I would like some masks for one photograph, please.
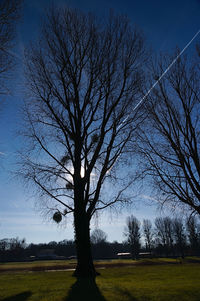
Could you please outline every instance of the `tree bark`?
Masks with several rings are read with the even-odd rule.
[[[74,223],[76,240],[77,260],[77,265],[76,269],[74,273],[74,276],[78,278],[95,278],[95,277],[100,274],[96,272],[93,262],[90,239],[90,220],[87,215],[86,212],[79,212],[74,214]]]

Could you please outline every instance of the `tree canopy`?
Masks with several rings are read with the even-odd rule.
[[[16,21],[19,19],[20,15],[22,0],[0,0],[0,95],[8,93],[8,80],[11,74],[14,65],[15,59],[13,52],[12,54],[12,49],[14,45],[14,42],[16,34]]]
[[[138,135],[138,148],[141,160],[140,166],[142,177],[147,176],[150,181],[154,186],[156,192],[155,196],[161,204],[169,203],[175,208],[185,208],[191,212],[200,214],[200,134],[199,130],[200,126],[200,92],[199,88],[200,84],[199,55],[194,55],[192,59],[186,56],[179,57],[177,61],[153,89],[145,104],[146,110],[148,114],[145,125],[143,123]],[[163,56],[151,66],[152,77],[159,78],[170,64],[172,60],[171,56]],[[175,52],[176,58],[179,52]]]
[[[133,110],[141,94],[141,89],[144,82],[143,70],[145,55],[145,51],[142,34],[136,29],[132,27],[126,17],[111,14],[101,23],[91,14],[87,15],[72,9],[59,9],[55,8],[49,11],[40,39],[26,50],[26,65],[27,85],[30,97],[25,102],[24,114],[25,118],[25,128],[24,133],[27,143],[23,150],[21,171],[25,179],[36,185],[41,197],[45,198],[45,206],[51,213],[58,223],[63,217],[73,212],[78,262],[76,275],[83,276],[94,275],[94,269],[92,264],[90,250],[89,227],[90,221],[95,212],[126,200],[125,191],[130,185],[133,179],[124,178],[124,173],[118,169],[134,137],[135,130],[141,117],[137,111]],[[123,161],[125,167],[130,157],[126,156],[127,161]]]

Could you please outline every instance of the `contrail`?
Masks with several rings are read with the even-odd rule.
[[[154,88],[165,75],[171,68],[190,45],[199,34],[200,33],[200,29],[199,29],[189,42],[186,45],[182,50],[175,58],[171,63],[161,75],[158,79],[147,92],[137,104],[132,110],[133,113],[141,104],[144,101]],[[128,115],[122,122],[118,127],[119,130],[124,123],[129,118],[130,114],[128,114]]]
[[[158,79],[147,92],[143,97],[133,109],[132,112],[134,112],[146,98],[154,88],[165,75],[171,68],[176,62],[179,58],[185,51],[190,45],[193,41],[198,35],[200,32],[200,28],[197,32],[192,38],[186,45],[182,50],[176,57],[172,62],[162,74]],[[128,118],[126,116],[126,118],[123,122]]]

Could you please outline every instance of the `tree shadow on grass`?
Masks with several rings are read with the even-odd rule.
[[[33,294],[29,291],[24,291],[26,292],[20,293],[18,294],[13,296],[7,297],[3,299],[0,299],[2,301],[24,301],[28,300],[28,298]]]
[[[95,281],[95,279],[88,279],[82,278],[84,279],[77,279],[77,280],[71,287],[69,291],[68,295],[65,299],[65,301],[82,301],[80,300],[86,301],[84,300],[91,301],[106,301],[106,300],[101,293]]]

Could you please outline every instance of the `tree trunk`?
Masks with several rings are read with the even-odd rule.
[[[94,278],[98,275],[99,275],[95,270],[95,268],[93,262],[91,250],[90,235],[90,221],[88,217],[87,216],[86,212],[77,212],[79,213],[74,213],[74,222],[76,242],[77,260],[77,265],[76,269],[74,273],[74,276],[78,278]]]

